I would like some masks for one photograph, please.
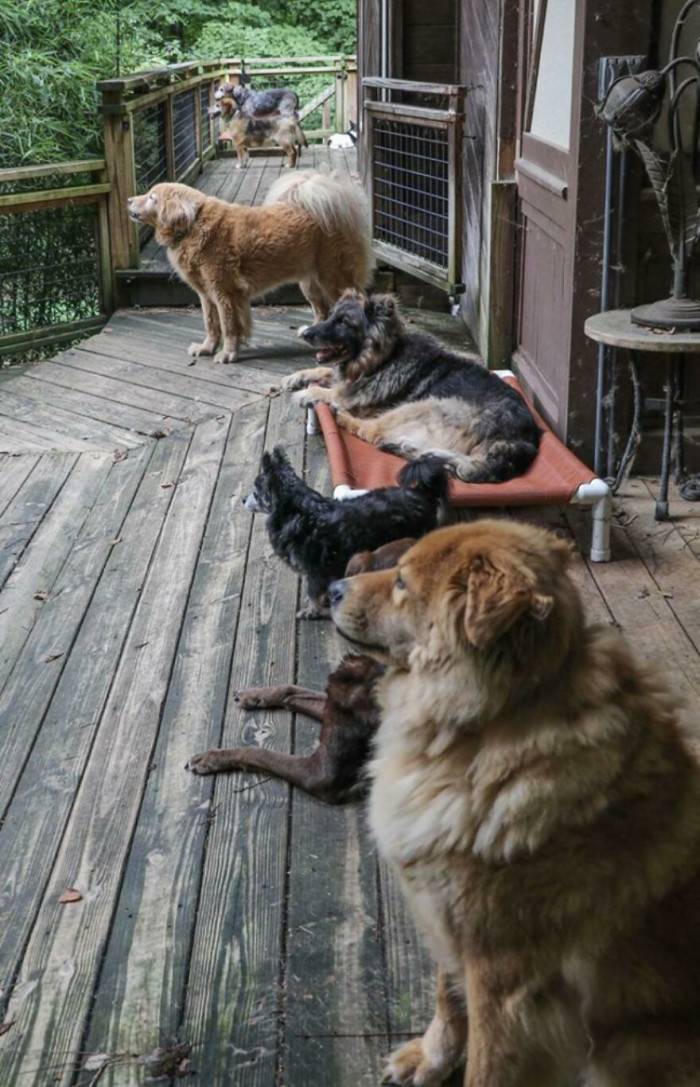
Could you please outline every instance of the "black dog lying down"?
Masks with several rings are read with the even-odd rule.
[[[436,458],[426,457],[406,466],[399,475],[400,486],[378,489],[343,501],[327,498],[308,486],[291,467],[282,449],[278,447],[271,453],[264,453],[253,491],[245,500],[245,507],[253,512],[266,512],[269,538],[275,553],[293,569],[307,576],[309,605],[299,612],[299,617],[320,618],[329,614],[325,594],[330,582],[342,576],[349,559],[358,551],[371,550],[402,537],[419,537],[436,527],[440,516],[445,511],[448,481],[444,465]]]
[[[283,779],[328,803],[339,803],[354,799],[363,783],[364,768],[370,755],[371,742],[379,723],[379,712],[373,696],[373,685],[383,671],[383,666],[366,656],[350,655],[345,657],[329,677],[325,692],[289,685],[265,688],[248,688],[238,692],[237,699],[244,709],[281,708],[304,714],[322,723],[318,746],[311,756],[295,756],[258,747],[214,749],[194,755],[186,766],[193,772],[202,775],[235,770],[264,772]],[[353,557],[344,573],[349,577],[360,573],[391,568],[415,541],[411,538],[396,541],[373,552],[364,552]]]
[[[302,330],[302,338],[318,349],[317,358],[324,366],[291,374],[283,383],[286,389],[302,389],[315,381],[326,387],[310,387],[296,397],[304,405],[323,400],[337,408],[337,421],[346,431],[409,460],[429,454],[439,457],[458,478],[471,483],[501,482],[525,472],[537,454],[541,434],[529,408],[519,393],[478,362],[453,352],[429,335],[405,330],[393,295],[365,296],[355,290],[346,290],[326,320]]]

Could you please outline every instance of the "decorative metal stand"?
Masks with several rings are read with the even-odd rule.
[[[673,284],[670,298],[635,308],[630,316],[633,322],[645,327],[693,331],[700,331],[700,301],[688,296],[690,262],[697,237],[700,219],[696,186],[698,181],[700,118],[700,41],[693,56],[678,56],[680,35],[693,8],[700,7],[700,0],[688,0],[681,10],[673,29],[668,63],[662,70],[623,76],[611,85],[599,110],[599,115],[622,143],[635,149],[643,161],[657,200],[673,262]],[[667,112],[668,152],[658,152],[652,145],[653,127],[660,115],[668,91]],[[694,94],[694,107],[689,145],[684,148],[679,107],[689,91]],[[687,69],[690,73],[679,84],[677,80],[679,69]]]

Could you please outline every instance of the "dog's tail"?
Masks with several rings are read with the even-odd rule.
[[[427,494],[442,502],[446,502],[449,480],[447,468],[444,460],[438,456],[427,454],[407,464],[399,473],[398,480],[401,486],[411,488]]]
[[[365,198],[361,188],[349,177],[327,169],[307,170],[282,176],[272,185],[265,200],[265,204],[281,202],[304,209],[328,235],[339,234],[356,255],[355,277],[358,281],[356,285],[358,289],[364,288],[368,282],[373,263]]]

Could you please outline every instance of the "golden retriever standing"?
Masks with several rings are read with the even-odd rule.
[[[404,554],[395,569],[333,583],[331,594],[335,624],[360,649],[388,666],[376,689],[381,716],[373,765],[370,822],[382,853],[392,861],[438,963],[437,1010],[427,1033],[391,1054],[385,1080],[415,1087],[436,1087],[467,1054],[466,1087],[697,1087],[700,1083],[700,772],[681,736],[672,699],[655,673],[636,663],[616,630],[584,624],[581,603],[567,572],[568,546],[548,533],[522,524],[486,520],[434,531]]]
[[[223,335],[223,348],[216,360],[224,363],[235,362],[242,342],[250,335],[252,320],[250,300],[281,284],[297,281],[313,309],[314,319],[320,321],[347,286],[364,287],[373,263],[362,191],[352,180],[329,172],[305,171],[275,181],[262,207],[233,205],[176,182],[156,184],[147,194],[130,198],[126,203],[132,219],[155,227],[156,240],[167,247],[169,260],[181,277],[200,295],[206,333],[203,342],[189,345],[190,356],[212,355]]]

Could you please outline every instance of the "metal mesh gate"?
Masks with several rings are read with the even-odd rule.
[[[389,263],[442,287],[452,294],[459,293],[461,260],[462,186],[461,147],[465,89],[452,86],[421,84],[385,79],[364,79],[363,85],[370,95],[382,93],[383,99],[368,97],[364,103],[365,123],[366,184],[370,195],[371,225],[375,252]],[[437,102],[437,107],[423,105],[426,101]],[[400,97],[403,101],[388,101],[392,97]]]

